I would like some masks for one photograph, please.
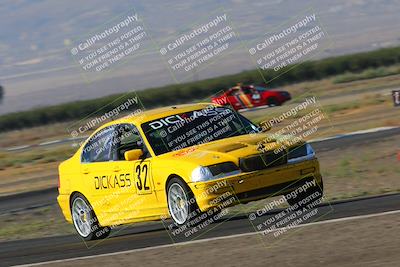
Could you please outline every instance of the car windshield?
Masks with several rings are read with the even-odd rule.
[[[142,128],[155,154],[158,155],[196,145],[230,137],[242,135],[251,133],[258,132],[258,128],[244,117],[228,108],[220,107],[210,106],[204,109],[181,113],[151,121],[142,124]]]

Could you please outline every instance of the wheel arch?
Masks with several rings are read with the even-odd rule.
[[[75,191],[71,192],[69,199],[69,205],[71,210],[72,201],[73,197],[77,194],[81,194],[82,195],[87,199],[85,195],[82,193],[78,191]]]
[[[87,197],[86,195],[79,191],[74,191],[70,194],[69,203],[69,209],[71,213],[72,201],[73,197],[78,194],[82,195],[88,203],[90,207],[93,212],[94,213],[96,214],[93,207],[91,202],[90,201]],[[71,215],[72,217],[72,212]]]
[[[166,180],[164,188],[165,190],[166,195],[167,193],[168,185],[170,181],[174,178],[176,178],[180,180],[189,188],[190,188],[187,183],[180,175],[176,174],[170,174]]]
[[[74,191],[70,194],[69,205],[69,209],[71,217],[72,219],[72,211],[71,213],[72,201],[73,197],[78,194],[82,195],[88,203],[92,212],[96,216],[99,221],[99,222],[101,226],[100,219],[102,219],[98,217],[96,212],[91,202],[86,195],[79,191]]]

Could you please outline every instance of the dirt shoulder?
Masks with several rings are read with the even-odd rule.
[[[209,266],[336,266],[396,266],[400,260],[400,239],[398,234],[400,230],[400,213],[389,215],[345,221],[310,225],[296,229],[292,229],[277,241],[276,238],[261,237],[265,242],[257,235],[245,236],[184,245],[152,249],[86,259],[63,262],[49,265],[60,266],[96,266],[100,264],[108,266],[129,266],[140,261],[140,266],[192,266],[196,265]],[[271,244],[267,248],[264,243]]]

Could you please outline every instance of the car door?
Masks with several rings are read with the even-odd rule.
[[[116,126],[109,126],[99,131],[92,136],[83,149],[81,161],[81,177],[85,185],[85,194],[89,199],[89,201],[95,211],[98,218],[104,225],[117,224],[121,221],[123,222],[126,216],[122,204],[129,194],[135,194],[135,188],[133,185],[133,171],[128,173],[122,172],[118,162],[114,161],[112,153],[113,144],[115,143],[116,131]],[[124,189],[129,188],[130,191]]]
[[[251,105],[255,107],[258,106],[262,105],[262,101],[260,93],[252,87],[250,86],[243,86],[242,89],[248,100],[251,104]]]
[[[120,124],[117,128],[117,134],[114,146],[114,156],[118,167],[121,173],[125,174],[132,173],[132,185],[135,189],[135,194],[131,194],[125,198],[125,201],[123,209],[129,213],[128,217],[135,218],[139,218],[159,215],[160,209],[154,189],[155,189],[154,182],[152,175],[152,159],[143,141],[142,137],[136,127],[132,124]],[[134,149],[140,149],[143,151],[143,155],[137,160],[127,161],[124,156],[125,152]]]
[[[231,88],[229,92],[227,94],[227,99],[230,105],[236,110],[244,108],[244,106],[240,98],[240,94],[241,94],[240,90],[237,88]]]
[[[233,101],[235,109],[242,109],[254,107],[253,106],[251,95],[248,91],[246,95],[246,92],[241,88],[243,87],[236,87],[232,88],[231,94],[234,99]]]

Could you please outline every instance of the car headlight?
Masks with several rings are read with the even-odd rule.
[[[307,151],[307,156],[314,157],[315,157],[315,152],[311,145],[307,143],[306,145]]]
[[[208,167],[198,166],[200,167],[196,167],[192,172],[191,177],[192,182],[196,182],[212,180],[213,176],[209,168]]]
[[[289,148],[288,155],[288,163],[295,163],[307,160],[313,159],[315,156],[315,152],[310,144],[306,143],[300,146]]]
[[[232,162],[224,162],[220,163],[204,167],[205,166],[200,166],[195,168],[192,172],[191,177],[191,181],[194,182],[208,181],[210,180],[217,179],[239,174],[242,171]]]

